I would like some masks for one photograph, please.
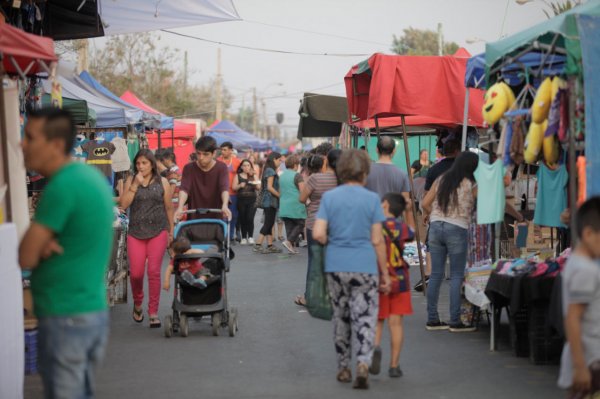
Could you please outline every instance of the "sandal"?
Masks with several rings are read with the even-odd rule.
[[[161,326],[161,322],[158,316],[150,316],[149,321],[149,327],[152,328],[160,328]]]
[[[337,381],[344,383],[348,383],[352,382],[352,374],[350,369],[348,368],[343,368],[338,372],[337,377],[336,376]]]
[[[303,295],[297,295],[295,298],[294,303],[299,306],[306,307],[306,303],[305,299]]]
[[[133,320],[137,323],[141,323],[144,321],[144,317],[143,310],[141,309],[138,310],[134,305],[132,316]]]

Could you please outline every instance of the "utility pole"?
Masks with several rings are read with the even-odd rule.
[[[216,91],[216,119],[220,121],[222,118],[222,86],[221,63],[221,50],[222,49],[218,48],[217,61],[217,68]]]
[[[438,55],[441,56],[443,55],[443,34],[442,23],[438,23],[437,27],[438,39]]]
[[[184,72],[183,81],[184,91],[187,91],[188,75],[188,53],[186,50],[184,53]]]
[[[268,128],[268,122],[266,108],[266,104],[264,99],[261,99],[262,110],[263,114],[264,128],[264,137],[265,139],[269,139]]]
[[[254,86],[253,91],[253,133],[258,136],[258,117],[257,102],[256,89]]]
[[[78,58],[77,69],[77,73],[79,74],[84,71],[89,71],[89,65],[88,48],[89,44],[88,39],[77,40],[77,50]]]

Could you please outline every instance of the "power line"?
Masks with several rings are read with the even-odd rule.
[[[214,44],[243,49],[257,51],[273,53],[297,55],[318,56],[348,57],[366,57],[372,54],[360,53],[324,53],[302,52],[289,51],[287,50],[271,49],[256,47],[240,45],[236,44],[217,41],[199,37],[166,30],[161,30],[161,31],[179,36],[193,39]]]

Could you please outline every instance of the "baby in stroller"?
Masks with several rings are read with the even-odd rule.
[[[207,287],[208,282],[214,277],[208,268],[204,267],[202,263],[199,259],[187,259],[181,260],[177,263],[181,279],[191,286],[202,289]],[[192,248],[191,243],[186,237],[179,237],[171,243],[171,249],[175,256],[180,255],[199,254],[205,252],[202,250]],[[174,268],[173,259],[166,270],[163,286],[163,289],[168,291],[170,288],[170,279]]]

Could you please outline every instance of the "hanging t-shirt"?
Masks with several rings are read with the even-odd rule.
[[[554,171],[541,164],[537,172],[538,188],[534,218],[534,224],[542,226],[553,227],[566,227],[560,220],[560,215],[567,207],[567,194],[566,187],[568,180],[568,174],[564,164]]]
[[[71,152],[71,157],[73,161],[78,162],[85,163],[87,159],[88,155],[86,151],[83,150],[83,145],[89,141],[84,137],[80,137],[78,136],[75,141],[73,149]]]
[[[504,221],[505,201],[505,193],[503,180],[505,173],[505,169],[500,158],[491,165],[479,160],[477,168],[474,173],[475,178],[478,186],[477,205],[477,224],[490,224]]]
[[[127,138],[127,144],[128,154],[131,161],[132,163],[140,149],[140,143],[137,135],[135,134],[129,134]]]
[[[120,172],[125,171],[131,169],[131,163],[128,152],[127,144],[127,140],[117,137],[110,142],[115,146],[115,150],[111,157],[112,163],[112,170],[116,172]]]
[[[112,143],[104,141],[100,142],[94,141],[89,141],[82,146],[82,149],[88,153],[87,163],[93,165],[99,169],[105,176],[110,177],[112,176],[112,169],[111,167],[112,163],[111,156],[115,151],[115,147]]]

